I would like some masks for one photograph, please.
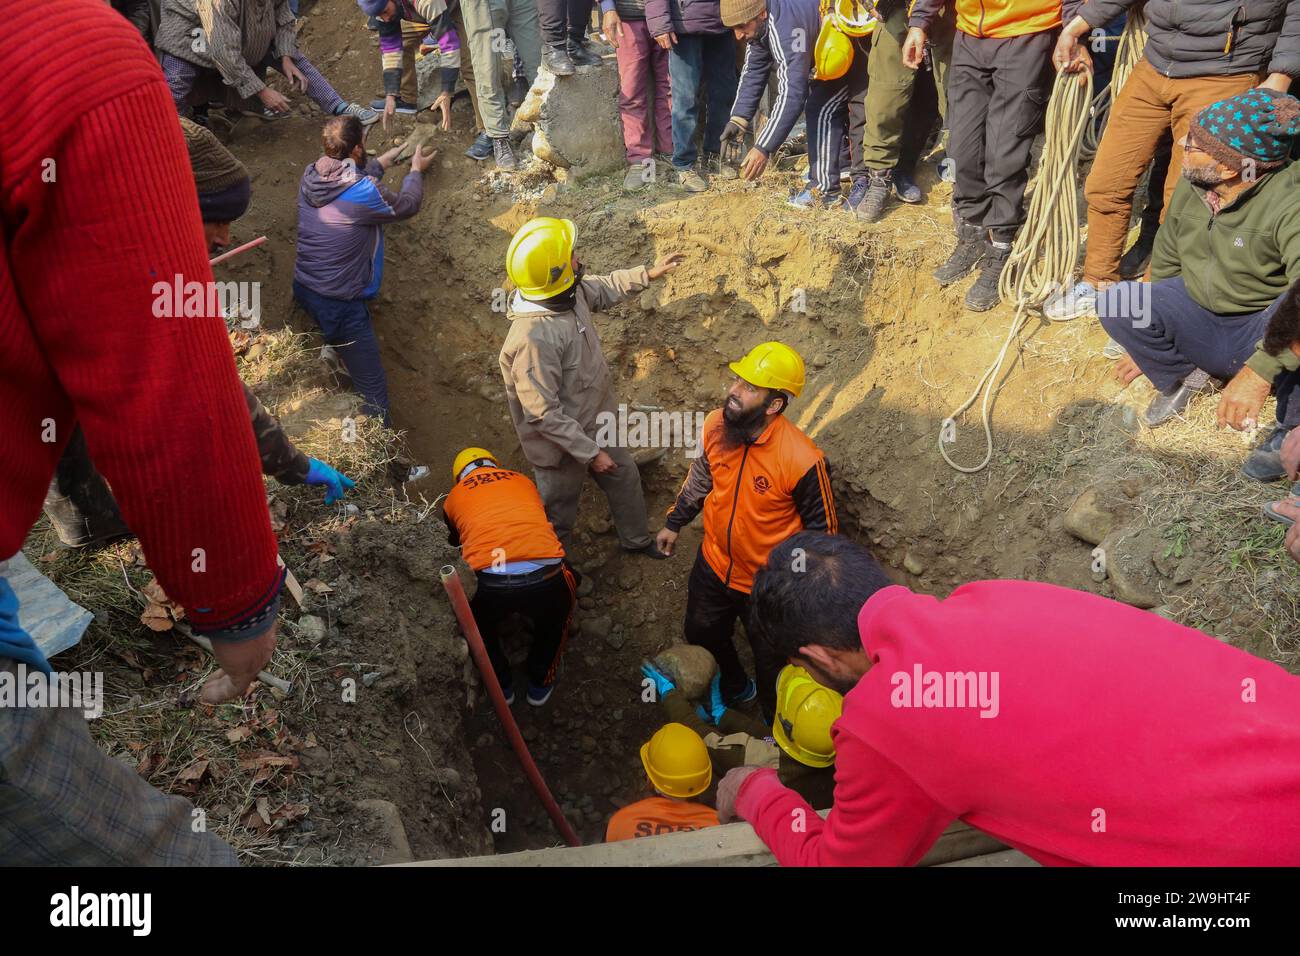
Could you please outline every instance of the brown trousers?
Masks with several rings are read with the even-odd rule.
[[[1172,127],[1174,146],[1165,188],[1165,209],[1181,176],[1182,140],[1196,114],[1205,106],[1248,90],[1258,84],[1263,77],[1257,73],[1173,79],[1162,75],[1144,58],[1139,61],[1111,109],[1110,117],[1084,188],[1088,209],[1088,227],[1084,279],[1095,285],[1120,281],[1118,268],[1129,229],[1134,191],[1153,158],[1160,136]]]

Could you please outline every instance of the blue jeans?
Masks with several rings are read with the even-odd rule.
[[[342,359],[365,406],[367,413],[382,418],[386,427],[390,425],[388,396],[386,375],[381,360],[379,344],[374,332],[366,300],[339,299],[320,295],[294,280],[293,289],[295,298],[320,328],[325,342],[334,347]]]
[[[730,116],[730,110],[737,93],[738,77],[735,66],[735,40],[731,30],[721,34],[677,34],[677,44],[670,48],[669,69],[672,98],[673,167],[680,170],[692,167],[697,159],[696,135],[702,107],[705,114],[703,148],[706,153],[719,153],[721,134]],[[703,83],[705,96],[700,96]]]
[[[1264,310],[1240,315],[1219,315],[1204,308],[1189,295],[1181,276],[1146,284],[1134,281],[1119,283],[1097,294],[1097,311],[1103,327],[1117,343],[1124,347],[1154,388],[1168,395],[1194,370],[1200,369],[1219,379],[1231,379],[1254,353],[1281,298]],[[1274,381],[1278,422],[1288,427],[1300,424],[1300,372],[1283,372]]]

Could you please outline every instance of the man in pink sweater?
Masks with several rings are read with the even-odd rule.
[[[724,822],[737,815],[750,822],[783,865],[912,865],[919,860],[948,825],[958,818],[1047,865],[1300,865],[1300,680],[1282,668],[1160,617],[1101,597],[1046,584],[1017,581],[978,581],[961,586],[944,601],[892,585],[868,550],[842,537],[801,531],[773,550],[754,582],[751,613],[757,638],[825,684],[845,692],[843,715],[832,729],[837,760],[833,809],[824,821],[770,769],[736,768],[720,782],[717,807]]]

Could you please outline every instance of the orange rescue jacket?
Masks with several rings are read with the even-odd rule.
[[[495,561],[500,564],[517,561],[564,558],[564,550],[546,516],[542,500],[533,482],[527,476],[503,468],[482,466],[471,472],[453,487],[443,506],[452,545],[462,545],[462,558],[475,572],[491,567]]]
[[[1001,39],[1034,34],[1061,27],[1063,22],[1063,0],[955,0],[956,26],[958,30],[972,37]],[[947,0],[911,0],[909,26],[922,26],[930,31],[942,13]],[[1077,0],[1067,0],[1066,4],[1072,15],[1078,4]]]
[[[703,558],[727,587],[747,593],[752,589],[753,577],[773,547],[803,529],[838,533],[829,467],[822,452],[801,430],[780,414],[753,443],[732,448],[724,445],[722,411],[717,409],[705,419],[701,454],[695,459],[665,525],[676,532],[703,510],[704,522]]]
[[[720,825],[716,810],[703,804],[654,796],[623,807],[611,817],[607,829],[606,842],[611,842],[683,831],[690,831]]]

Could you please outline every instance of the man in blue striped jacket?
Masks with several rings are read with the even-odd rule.
[[[810,187],[790,201],[796,206],[825,208],[839,200],[840,147],[845,135],[846,104],[850,89],[844,79],[825,81],[813,79],[813,53],[820,26],[819,0],[721,0],[722,23],[733,29],[737,40],[748,43],[744,65],[730,119],[722,135],[723,143],[739,142],[752,123],[771,74],[775,72],[776,92],[767,121],[741,165],[741,177],[753,181],[762,175],[771,156],[789,136],[801,111],[805,113],[808,146]]]

